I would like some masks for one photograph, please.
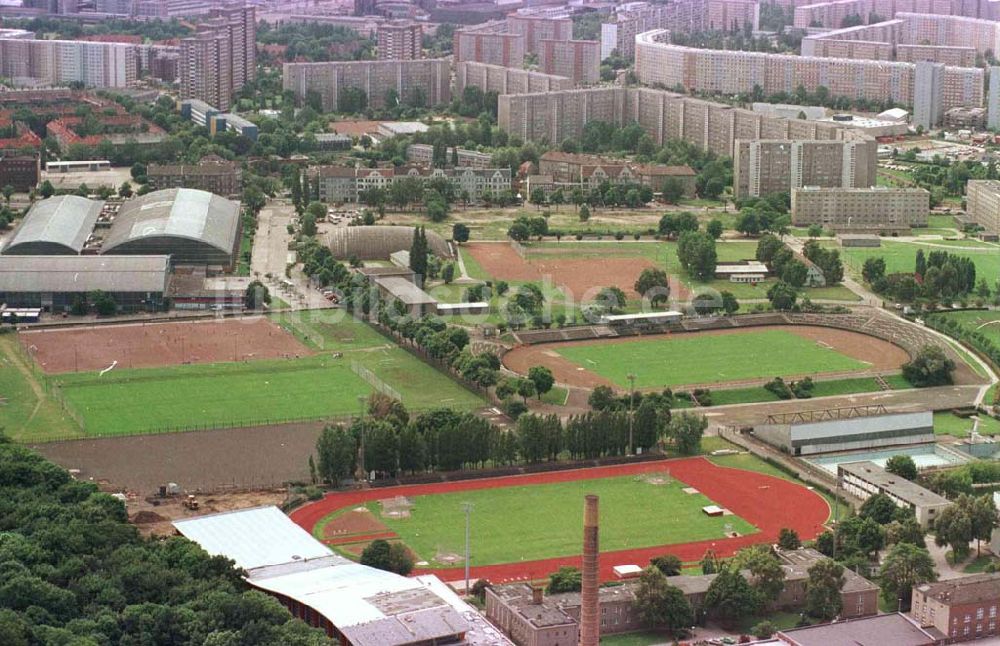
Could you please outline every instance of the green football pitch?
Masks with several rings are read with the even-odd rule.
[[[866,369],[867,364],[788,331],[780,330],[764,330],[732,334],[696,334],[654,339],[642,339],[608,343],[592,343],[557,347],[558,354],[578,365],[622,387],[629,387],[628,374],[635,374],[635,387],[646,388],[694,384],[718,383],[769,377],[839,372]]]
[[[582,502],[586,494],[599,494],[601,507],[601,550],[611,551],[723,538],[727,528],[744,535],[756,532],[756,528],[737,516],[710,517],[700,510],[713,501],[701,494],[687,494],[683,490],[687,485],[664,474],[653,473],[640,476],[626,476],[416,496],[410,517],[401,519],[380,518],[419,558],[435,565],[434,558],[440,554],[463,554],[465,519],[462,503],[472,503],[471,543],[474,547],[471,565],[486,565],[560,557],[580,553]],[[382,514],[378,502],[367,504],[378,517]],[[650,478],[665,478],[665,483],[652,483]],[[323,522],[315,530],[321,534]]]
[[[288,328],[319,353],[294,359],[167,366],[159,368],[118,370],[103,376],[91,372],[58,375],[49,379],[59,384],[62,395],[83,422],[83,436],[121,435],[189,430],[225,426],[242,426],[355,415],[359,410],[360,400],[374,391],[371,375],[396,390],[412,411],[444,406],[467,411],[483,405],[483,400],[431,366],[398,347],[366,325],[349,318],[332,324],[308,319]],[[351,369],[353,361],[370,373],[368,382]]]

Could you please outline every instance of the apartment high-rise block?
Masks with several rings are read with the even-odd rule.
[[[455,91],[458,96],[463,92],[465,87],[473,86],[479,88],[484,92],[494,91],[498,94],[518,94],[572,89],[575,83],[569,78],[531,71],[472,62],[463,62],[455,65]]]
[[[941,65],[921,87],[920,92],[916,88],[916,71],[919,64],[878,60],[853,60],[741,51],[710,50],[674,45],[669,42],[669,33],[664,30],[653,30],[636,36],[636,74],[641,84],[671,87],[680,85],[689,90],[728,94],[751,93],[757,86],[767,95],[781,92],[794,93],[800,85],[810,92],[824,86],[831,95],[882,101],[888,100],[916,107],[917,97],[937,96],[941,111],[954,107],[982,107],[984,70],[977,68],[947,67]]]
[[[511,135],[526,141],[557,143],[582,136],[585,124],[591,121],[603,121],[618,127],[637,122],[658,144],[673,139],[681,139],[704,150],[734,158],[734,186],[737,197],[763,195],[803,186],[865,188],[876,184],[877,141],[860,131],[840,126],[835,123],[773,117],[747,110],[647,88],[600,87],[596,88],[500,96],[498,102],[498,125]]]
[[[137,79],[138,56],[134,45],[83,41],[7,39],[0,39],[0,75],[10,78],[17,84],[19,79],[27,79],[53,85],[67,85],[71,83],[81,83],[87,87],[110,88],[128,87]]]
[[[946,107],[944,103],[945,68],[944,64],[927,61],[921,61],[916,63],[914,83],[913,110],[913,124],[924,129],[930,129],[940,124],[943,118]]]
[[[379,25],[377,32],[377,52],[379,60],[411,60],[423,58],[422,47],[423,28],[418,22],[405,21],[392,21]]]
[[[400,101],[412,104],[421,103],[427,107],[450,102],[450,65],[447,59],[423,59],[419,60],[298,63],[286,63],[283,67],[283,89],[292,91],[300,103],[311,93],[317,94],[324,111],[347,110],[346,106],[341,105],[345,89],[352,88],[363,91],[366,105],[377,108],[384,106],[388,93],[393,90]]]
[[[249,81],[256,78],[256,23],[254,6],[227,5],[212,9],[208,20],[200,24],[198,32],[195,36],[181,40],[179,67],[180,77],[180,91],[182,99],[194,98],[202,100],[226,111],[230,107],[233,95]]]
[[[989,85],[987,106],[988,110],[987,117],[987,126],[992,129],[1000,128],[1000,66],[991,66],[989,69]]]
[[[600,42],[596,41],[574,40],[542,40],[539,61],[542,71],[546,74],[570,78],[577,84],[594,84],[600,80]]]
[[[509,32],[506,21],[493,21],[454,31],[453,52],[454,62],[472,61],[507,67],[523,67],[525,51],[525,37],[521,34]]]
[[[989,234],[995,235],[1000,234],[1000,182],[993,180],[970,180],[967,184],[966,192],[967,212],[973,221]]]
[[[558,17],[512,14],[506,20],[509,32],[524,36],[524,48],[527,53],[541,54],[543,42],[547,40],[569,41],[572,37],[572,20],[567,17]]]
[[[812,185],[791,190],[791,211],[792,223],[796,226],[807,226],[817,224],[836,231],[851,231],[855,232],[907,230],[911,227],[927,225],[930,202],[930,192],[921,188],[891,188],[883,187],[861,188],[819,188]]]

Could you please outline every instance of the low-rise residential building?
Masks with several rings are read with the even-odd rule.
[[[912,593],[911,617],[926,629],[935,629],[952,641],[964,641],[998,636],[998,614],[1000,610],[1000,573],[988,573],[914,586]]]
[[[923,629],[915,622],[904,614],[896,613],[830,623],[826,623],[780,631],[770,641],[764,642],[769,646],[853,646],[861,644],[873,644],[889,646],[934,646],[940,643],[940,636]]]
[[[493,164],[491,154],[462,148],[449,147],[445,151],[445,165],[452,165],[452,161],[457,157],[457,167],[462,167],[480,169],[490,168]],[[429,144],[410,144],[407,149],[407,160],[414,163],[432,165],[434,152],[433,146]]]
[[[425,181],[441,177],[453,183],[457,196],[467,195],[471,201],[481,201],[485,195],[497,195],[511,189],[511,174],[509,168],[482,168],[462,167],[441,169],[418,166],[404,166],[396,168],[355,168],[332,166],[320,166],[314,172],[319,181],[320,200],[330,203],[356,202],[370,189],[388,189],[394,181],[406,177],[416,178]]]
[[[809,186],[792,189],[791,208],[792,221],[795,226],[806,226],[817,224],[835,231],[894,231],[927,225],[931,194],[923,188],[822,188]]]
[[[1000,234],[1000,181],[994,180],[970,180],[967,184],[966,192],[967,212],[969,216],[975,224],[983,228],[987,234]]]
[[[671,179],[677,180],[682,184],[684,197],[693,197],[696,189],[696,174],[689,166],[672,166],[653,164],[642,165],[619,159],[610,159],[592,155],[548,151],[539,158],[539,174],[553,177],[554,183],[566,185],[578,185],[586,189],[597,188],[606,181],[614,185],[634,184],[648,186],[657,192],[661,191],[665,182]]]
[[[838,478],[842,481],[844,490],[860,499],[865,500],[874,495],[883,494],[889,497],[899,507],[912,509],[920,525],[925,528],[932,527],[935,520],[941,511],[952,504],[949,500],[915,483],[888,472],[883,468],[870,461],[843,463],[838,465]]]
[[[242,170],[239,165],[213,155],[204,158],[197,164],[150,164],[147,168],[147,176],[152,190],[171,188],[192,188],[211,192],[226,197],[239,195],[242,190]]]

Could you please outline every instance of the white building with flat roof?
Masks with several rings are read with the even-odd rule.
[[[251,586],[273,595],[287,607],[294,616],[324,630],[339,643],[354,646],[389,646],[420,643],[457,643],[510,646],[511,642],[486,623],[479,614],[452,592],[435,575],[410,578],[359,564],[336,554],[295,523],[276,507],[270,506],[223,513],[176,521],[174,526],[180,534],[198,544],[209,554],[230,558],[246,572],[246,581]]]

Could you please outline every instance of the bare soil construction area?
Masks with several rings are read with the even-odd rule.
[[[57,373],[102,370],[117,362],[118,368],[145,368],[194,363],[209,363],[304,356],[312,353],[292,335],[265,317],[164,323],[136,323],[25,331],[19,334],[19,339],[28,352],[46,373]]]
[[[547,276],[555,286],[562,288],[567,297],[578,301],[594,299],[602,287],[616,286],[622,289],[628,298],[638,298],[633,286],[643,269],[657,266],[646,258],[605,256],[599,259],[573,258],[561,258],[559,254],[550,251],[524,259],[507,243],[472,243],[463,246],[488,274],[499,280],[514,281],[541,281]],[[685,292],[678,281],[671,280],[671,290],[675,297],[684,298]]]
[[[845,376],[861,376],[898,370],[901,365],[910,359],[905,350],[889,342],[857,332],[816,326],[782,325],[683,333],[619,338],[520,346],[506,353],[503,359],[504,366],[520,374],[526,374],[532,366],[543,365],[552,370],[557,382],[574,387],[593,388],[599,385],[616,386],[611,381],[561,356],[556,350],[572,346],[603,344],[625,344],[640,340],[645,342],[661,339],[668,344],[671,339],[684,338],[692,335],[705,336],[730,335],[762,330],[782,330],[815,342],[855,359],[871,364],[867,371],[855,372]],[[741,359],[752,362],[753,356],[746,356]],[[807,375],[784,375],[788,377],[801,377]],[[763,384],[769,378],[758,380]],[[733,356],[732,361],[742,360]]]

